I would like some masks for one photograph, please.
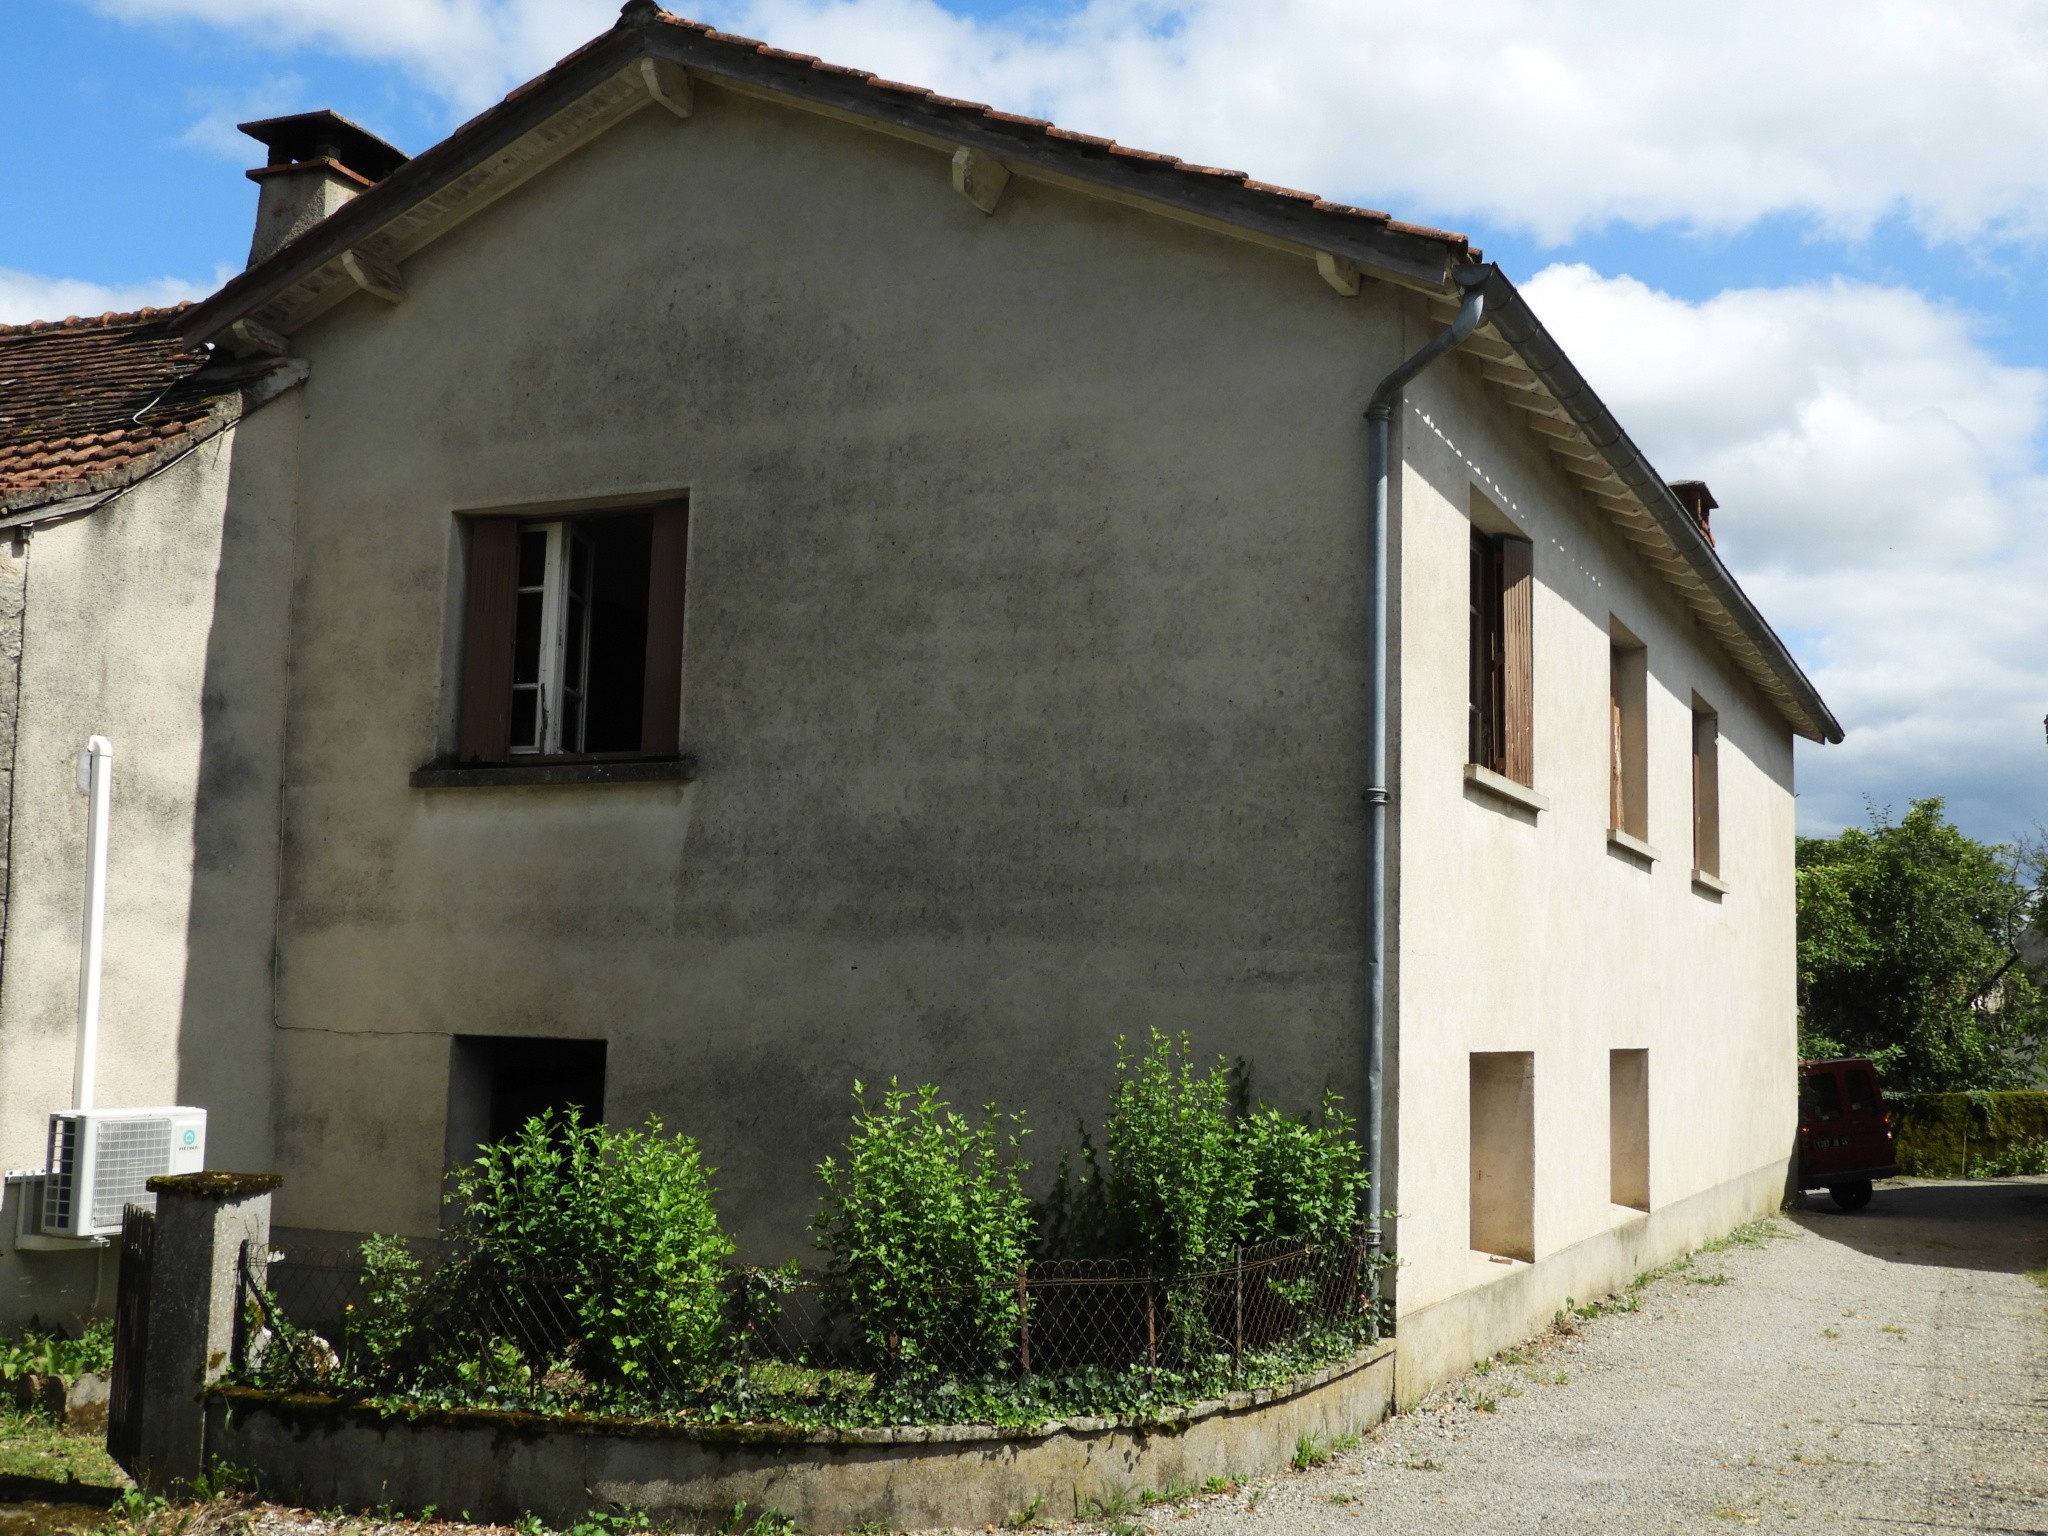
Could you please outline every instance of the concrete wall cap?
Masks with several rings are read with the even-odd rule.
[[[267,1173],[241,1173],[222,1171],[205,1171],[191,1174],[156,1175],[147,1179],[146,1187],[151,1193],[182,1195],[194,1198],[219,1200],[236,1199],[274,1192],[282,1186],[282,1175]]]

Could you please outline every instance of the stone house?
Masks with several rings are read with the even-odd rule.
[[[330,113],[254,125],[269,147],[252,266],[169,328],[241,379],[207,447],[115,507],[32,538],[17,764],[0,1035],[0,1154],[37,1161],[44,1115],[67,1100],[81,813],[65,755],[95,729],[119,752],[103,1091],[208,1108],[212,1165],[277,1169],[286,1243],[437,1230],[443,1167],[535,1106],[574,1101],[618,1124],[656,1115],[704,1143],[742,1249],[765,1260],[803,1251],[818,1161],[840,1141],[852,1079],[898,1075],[1027,1112],[1042,1166],[1106,1101],[1115,1038],[1156,1024],[1249,1064],[1260,1096],[1293,1110],[1331,1089],[1379,1118],[1379,1182],[1394,1224],[1404,1396],[1781,1197],[1794,1126],[1793,737],[1839,740],[1835,720],[1712,548],[1707,489],[1660,479],[1515,291],[1463,238],[834,67],[678,20],[634,0],[616,27],[412,160]],[[1456,322],[1458,343],[1382,399],[1387,459],[1365,414],[1383,379]],[[156,560],[166,580],[145,594],[101,584],[102,568]],[[1374,655],[1383,661],[1384,778],[1374,772]],[[7,1257],[0,1292],[17,1312],[33,1254]],[[44,559],[72,572],[42,619]]]

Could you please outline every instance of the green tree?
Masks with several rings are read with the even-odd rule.
[[[1895,1091],[1947,1091],[2025,1086],[2040,1074],[2048,1038],[2048,1002],[2019,963],[2018,939],[2041,916],[2042,894],[2021,851],[1971,840],[1946,820],[1941,799],[1917,800],[1901,820],[1873,809],[1868,828],[1851,828],[1830,839],[1800,839],[1797,856],[1800,1047],[1804,1056],[1868,1055]]]

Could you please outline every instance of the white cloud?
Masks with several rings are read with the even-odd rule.
[[[1707,479],[1722,507],[1713,516],[1721,550],[1766,614],[1781,628],[1848,731],[1844,745],[1802,752],[1802,825],[1816,831],[1861,819],[1863,794],[1902,809],[1909,798],[1940,792],[1975,831],[2000,837],[2024,830],[2048,808],[2048,757],[2042,729],[2048,686],[2048,478],[2039,467],[2048,412],[2048,371],[2002,365],[1983,347],[1970,316],[1907,290],[1833,281],[1776,289],[1733,290],[1695,304],[1574,264],[1544,270],[1525,288],[1533,306],[1664,474]]]
[[[2009,0],[1961,8],[1931,0],[1729,0],[1719,5],[1617,7],[1602,0],[1475,0],[1437,7],[1358,0],[1093,0],[1065,16],[1006,22],[966,21],[929,0],[705,0],[704,19],[787,46],[1161,150],[1416,216],[1483,220],[1557,241],[1613,220],[1732,231],[1773,213],[1813,219],[1832,232],[1855,234],[1897,211],[1940,240],[2048,233],[2048,6]],[[614,21],[607,0],[103,0],[101,9],[130,19],[203,20],[275,44],[309,44],[403,66],[462,111],[473,111]]]
[[[169,276],[130,285],[110,286],[77,279],[44,276],[0,267],[0,324],[18,324],[33,320],[49,320],[166,306],[205,296],[212,287]],[[215,286],[228,275],[223,271],[215,274]]]

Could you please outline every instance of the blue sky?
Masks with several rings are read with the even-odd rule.
[[[700,18],[833,59],[1467,232],[1506,267],[1664,472],[1714,484],[1724,554],[1789,640],[1850,731],[1844,747],[1801,751],[1801,828],[1823,833],[1879,804],[1939,793],[1973,833],[2009,838],[2048,818],[2048,328],[2040,324],[2048,197],[2048,8],[1991,0],[1963,27],[1953,9],[1916,0],[1810,0],[1800,9],[1736,0],[1707,14],[1569,0],[1476,0],[1432,14],[1375,0],[1103,0],[1053,7],[970,0],[716,0]],[[233,132],[236,119],[331,106],[413,152],[601,28],[616,8],[584,0],[25,0],[0,14],[12,91],[0,101],[0,321],[167,300],[204,291],[243,262],[260,150]]]

